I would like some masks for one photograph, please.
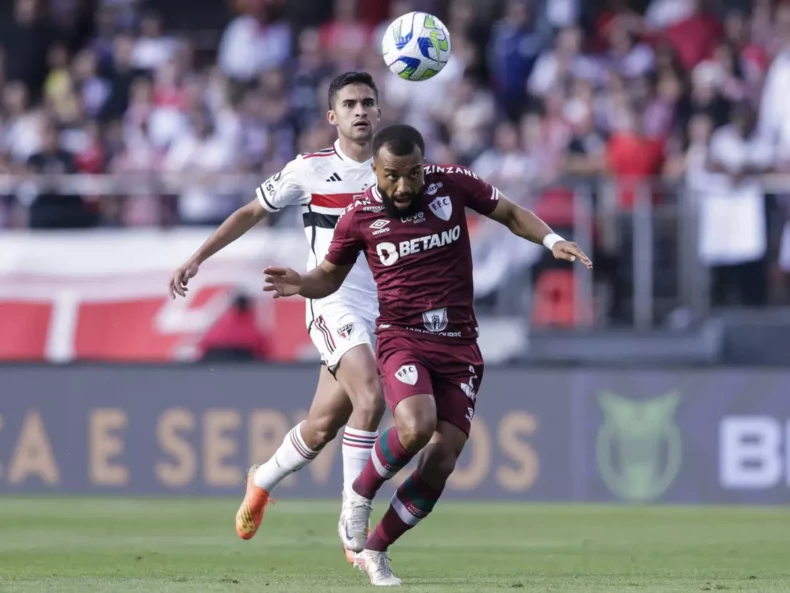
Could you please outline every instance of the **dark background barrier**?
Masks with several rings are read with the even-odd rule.
[[[480,394],[471,439],[448,489],[448,497],[484,499],[696,503],[790,503],[790,371],[767,369],[648,369],[644,370],[489,368]],[[318,374],[315,366],[119,367],[89,365],[69,367],[36,366],[0,368],[0,493],[46,492],[133,495],[241,495],[244,472],[252,462],[266,460],[277,447],[289,428],[306,415]],[[278,489],[278,497],[338,497],[342,485],[340,447],[336,438],[309,468],[290,478]]]

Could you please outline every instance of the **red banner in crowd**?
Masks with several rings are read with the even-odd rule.
[[[273,300],[261,293],[263,265],[269,264],[287,265],[303,270],[307,245],[301,230],[279,232],[268,229],[248,235],[204,264],[192,284],[188,298],[171,300],[166,289],[170,275],[209,234],[209,230],[192,230],[59,233],[5,233],[0,238],[0,360],[64,362],[74,360],[129,361],[171,361],[195,359],[197,342],[226,309],[239,290],[261,297],[255,300],[257,326],[270,343],[272,359],[289,361],[318,358],[304,328],[304,303],[301,299]]]

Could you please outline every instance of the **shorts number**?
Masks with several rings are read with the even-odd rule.
[[[474,381],[478,378],[478,376],[473,365],[469,365],[470,377],[468,383],[462,383],[460,386],[462,390],[471,401],[476,401],[476,389],[474,385]]]

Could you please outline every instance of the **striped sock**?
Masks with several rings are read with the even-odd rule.
[[[362,473],[364,466],[369,459],[376,439],[378,435],[377,431],[372,432],[361,430],[346,426],[344,431],[342,449],[344,488],[346,494],[350,494],[354,480]]]
[[[254,476],[255,484],[270,493],[284,478],[308,464],[318,455],[319,451],[314,451],[307,446],[301,434],[302,422],[291,429],[280,446],[271,458],[257,469]]]
[[[370,535],[366,545],[366,549],[377,551],[384,551],[407,531],[415,526],[431,512],[442,493],[443,489],[436,489],[427,484],[416,469],[401,485],[392,497],[390,506],[374,530]]]
[[[358,495],[368,499],[373,499],[376,493],[384,482],[392,477],[412,460],[415,454],[410,452],[403,447],[398,437],[396,428],[393,427],[384,432],[376,441],[369,459],[358,478],[353,482],[353,489]]]

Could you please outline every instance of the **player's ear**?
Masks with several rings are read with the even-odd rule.
[[[330,109],[329,111],[328,109],[326,116],[327,120],[331,125],[336,126],[337,126],[337,121],[336,116],[334,112],[334,110]]]

